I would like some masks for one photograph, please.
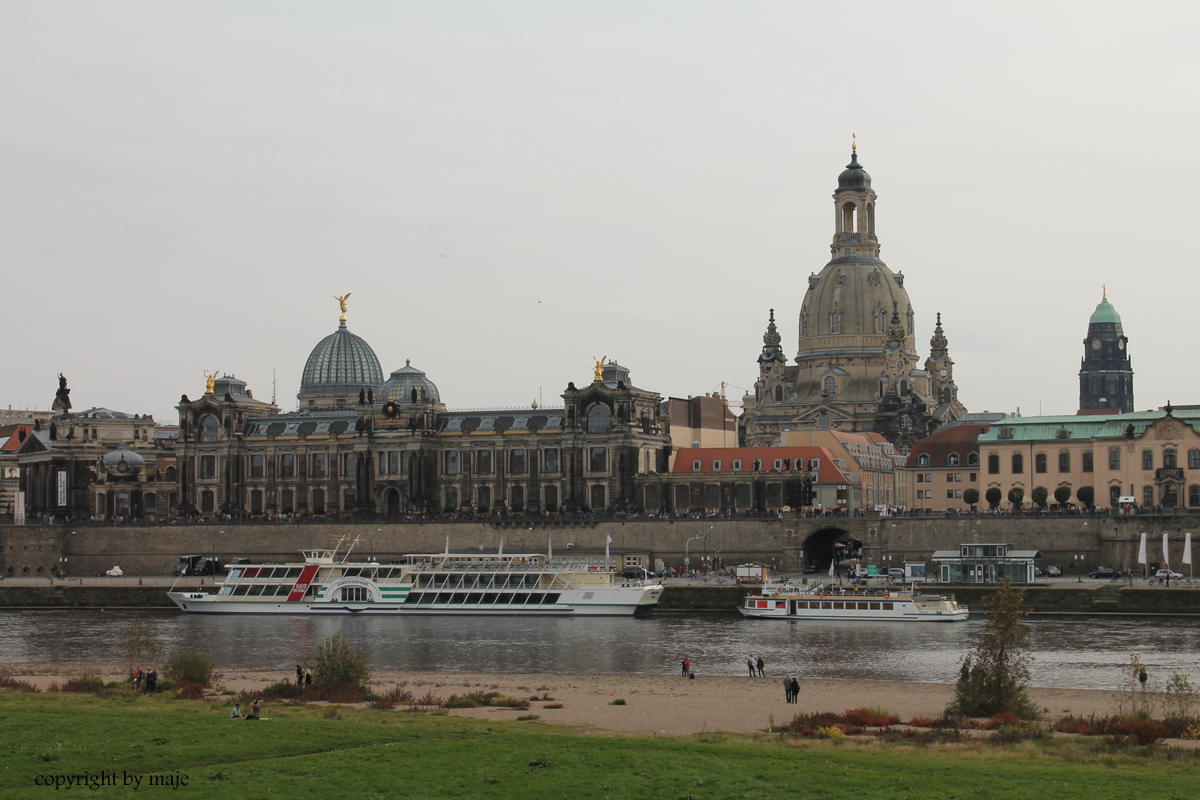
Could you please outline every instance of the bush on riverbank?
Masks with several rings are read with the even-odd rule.
[[[203,687],[211,686],[214,674],[214,664],[212,660],[206,653],[195,651],[182,650],[173,652],[166,663],[164,670],[166,676],[175,681],[197,684]]]

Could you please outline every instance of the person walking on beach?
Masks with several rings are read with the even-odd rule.
[[[765,670],[764,672],[765,664],[763,659],[760,654],[756,661],[756,665],[757,671],[759,677],[765,677]]]
[[[800,686],[797,679],[794,676],[791,681],[791,702],[794,704],[798,704],[798,695],[800,690]]]
[[[300,664],[296,664],[296,679],[298,687],[303,687],[304,670],[302,668]]]
[[[789,675],[783,679],[783,684],[785,691],[785,699],[788,704],[792,703],[793,699],[791,685],[793,676]]]
[[[681,663],[682,673],[682,677],[686,678],[690,676],[691,668],[691,664],[690,657],[685,656],[685,657]]]
[[[134,674],[133,683],[135,690],[135,692],[140,691],[144,673],[141,667],[139,666]]]
[[[749,677],[753,678],[756,677],[756,661],[754,656],[750,655],[747,661]]]

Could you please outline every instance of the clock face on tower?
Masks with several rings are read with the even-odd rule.
[[[1094,339],[1091,343],[1092,348],[1095,350],[1099,350],[1101,347],[1101,341],[1098,339]]]
[[[947,369],[943,368],[939,371],[939,375],[944,378],[947,374]]]
[[[1123,341],[1118,341],[1117,344],[1118,348],[1123,350],[1125,346]]]

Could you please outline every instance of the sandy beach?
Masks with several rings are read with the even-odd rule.
[[[672,736],[715,731],[750,732],[766,729],[772,721],[785,722],[799,711],[839,711],[866,706],[888,709],[906,721],[916,716],[938,717],[953,695],[953,686],[945,684],[824,680],[802,680],[798,705],[785,703],[781,674],[760,678],[698,675],[693,681],[674,675],[632,674],[472,673],[380,671],[373,673],[373,685],[378,691],[402,683],[420,697],[429,691],[442,698],[470,692],[495,691],[515,697],[550,696],[553,701],[533,701],[528,711],[487,708],[453,710],[452,714],[483,719],[508,719],[535,712],[543,721],[590,727],[598,733],[606,732]],[[1050,719],[1064,715],[1113,714],[1117,709],[1117,693],[1112,691],[1032,688],[1029,693]],[[252,690],[292,676],[281,670],[229,670],[222,673],[220,685],[233,691]],[[18,676],[43,688],[65,681],[73,670],[62,664],[11,665]],[[105,680],[123,680],[127,672],[121,667],[101,667]],[[626,705],[610,705],[614,699],[625,699]],[[549,703],[562,704],[561,708],[545,708]]]

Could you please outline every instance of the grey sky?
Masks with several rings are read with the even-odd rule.
[[[906,276],[923,357],[937,311],[942,311],[962,399],[971,410],[1071,413],[1077,408],[1077,372],[1088,318],[1105,283],[1130,337],[1138,409],[1200,401],[1200,375],[1184,359],[1197,283],[1194,249],[1199,5],[1193,4],[609,2],[597,3],[55,3],[0,2],[0,257],[6,290],[4,406],[48,408],[60,370],[69,377],[75,408],[101,405],[173,422],[179,394],[202,394],[205,369],[235,374],[266,400],[276,368],[280,407],[293,408],[301,370],[312,346],[337,326],[336,294],[350,293],[349,327],[374,346],[386,374],[410,359],[436,382],[450,407],[555,404],[567,381],[588,382],[594,357],[616,358],[640,387],[679,396],[753,384],[768,308],[774,307],[791,354],[806,276],[826,263],[833,229],[831,198],[854,130],[879,199],[877,228],[888,265]]]

